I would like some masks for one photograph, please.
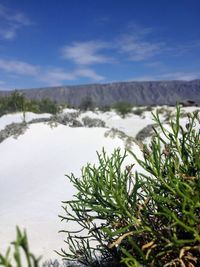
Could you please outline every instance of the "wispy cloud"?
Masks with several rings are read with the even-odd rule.
[[[158,38],[158,33],[150,27],[143,27],[133,23],[127,28],[126,33],[114,37],[108,40],[90,40],[83,42],[74,42],[65,46],[61,49],[63,58],[74,63],[79,66],[87,65],[100,64],[105,64],[112,63],[123,64],[129,62],[136,62],[143,63],[146,68],[148,63],[150,67],[158,68],[162,65],[160,64],[165,65],[165,60],[170,58],[173,60],[175,56],[182,56],[187,54],[191,52],[195,49],[200,49],[200,40],[192,41],[187,43],[175,44],[164,38]],[[151,62],[161,62],[159,63],[153,63]]]
[[[180,44],[178,44],[174,46],[170,46],[165,50],[167,51],[173,56],[177,57],[184,56],[184,55],[194,51],[195,50],[199,50],[200,53],[200,40],[196,40],[194,41],[190,41],[186,43]]]
[[[163,79],[172,80],[190,80],[199,79],[200,77],[200,71],[198,72],[178,72],[166,73],[159,76]]]
[[[79,69],[75,71],[75,75],[78,77],[83,77],[92,79],[94,81],[101,81],[105,79],[105,77],[96,73],[94,70],[86,68],[87,69]]]
[[[137,76],[128,80],[142,81],[146,81],[163,80],[183,80],[188,81],[200,78],[200,72],[170,72],[168,73],[164,73],[156,75],[147,75]]]
[[[154,40],[153,35],[154,32],[152,28],[139,26],[135,24],[131,24],[130,26],[129,24],[129,32],[121,36],[120,35],[117,42],[118,50],[118,51],[126,56],[127,60],[134,61],[142,61],[147,60],[161,53],[167,44],[163,41],[160,41]]]
[[[94,70],[86,68],[87,69],[76,69],[69,72],[67,72],[62,69],[53,69],[42,72],[44,73],[38,77],[39,80],[44,82],[50,85],[60,85],[66,81],[74,81],[79,79],[80,78],[88,78],[93,81],[98,82],[99,82],[105,79],[106,78],[102,76],[97,74]]]
[[[1,70],[9,74],[20,76],[26,76],[33,77],[35,80],[45,82],[46,84],[53,85],[59,85],[65,82],[66,81],[72,81],[76,80],[80,78],[88,78],[93,81],[101,81],[105,79],[104,77],[98,74],[93,70],[89,68],[80,68],[69,71],[65,71],[64,69],[60,68],[55,68],[36,66],[23,61],[11,60],[0,59],[0,70]]]
[[[15,38],[19,29],[25,26],[28,26],[32,24],[31,20],[24,14],[20,12],[16,11],[14,11],[4,6],[5,5],[0,4],[0,39],[11,40]]]
[[[96,17],[95,22],[97,22],[99,24],[104,25],[109,23],[110,21],[110,17],[108,16],[102,16],[100,17]]]
[[[39,67],[35,66],[25,62],[21,61],[12,60],[8,60],[0,59],[0,69],[4,71],[21,75],[28,75],[32,76],[37,75],[39,71]]]
[[[137,61],[141,61],[146,60],[160,53],[161,53],[162,48],[164,45],[165,44],[161,42],[155,43],[153,42],[143,41],[131,36],[126,36],[128,37],[124,37],[119,43],[120,52],[128,55],[128,60]]]
[[[5,81],[0,80],[0,90],[3,91],[11,90],[13,87],[8,85]]]
[[[70,45],[67,45],[62,48],[62,55],[64,59],[68,59],[73,61],[75,64],[82,65],[87,65],[99,63],[108,63],[112,61],[112,58],[100,53],[103,49],[109,48],[109,44],[107,42],[97,41],[89,41],[85,42],[75,42]]]
[[[108,41],[103,40],[97,41],[98,40],[93,40],[82,42],[75,42],[71,44],[67,45],[62,48],[62,57],[73,62],[78,65],[87,65],[103,63],[114,63],[118,62],[120,56],[124,62],[124,60],[129,61],[142,61],[147,60],[161,53],[166,46],[165,42],[159,41],[154,41],[150,38],[153,31],[151,28],[140,27],[134,24],[129,27],[127,34],[119,35],[112,39]],[[108,56],[108,53],[115,55],[115,58]]]

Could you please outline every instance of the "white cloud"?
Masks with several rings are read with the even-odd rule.
[[[134,78],[130,78],[129,81],[151,81],[158,80],[157,76],[151,75],[142,75],[140,76],[135,76]]]
[[[163,79],[178,80],[190,80],[199,79],[200,77],[200,71],[199,73],[195,72],[174,72],[170,73],[166,73],[161,75],[162,80]]]
[[[10,40],[14,39],[16,35],[18,30],[23,27],[31,25],[32,23],[28,17],[24,14],[20,12],[11,10],[1,4],[0,5],[0,39]]]
[[[34,76],[38,74],[40,69],[38,66],[35,66],[25,62],[21,61],[12,60],[8,60],[0,59],[0,69],[7,72],[21,75],[25,75]]]
[[[8,29],[0,29],[0,38],[8,40],[11,40],[15,38],[16,34],[16,33],[15,29],[11,29],[12,28]]]
[[[196,79],[200,79],[200,72],[174,72],[170,73],[164,73],[156,75],[147,75],[137,76],[128,80],[141,81],[146,81],[163,80],[183,80],[188,81]]]
[[[13,22],[23,25],[27,25],[31,24],[31,22],[29,18],[24,14],[20,12],[14,12],[1,4],[0,5],[0,18],[2,18],[6,20],[7,21]]]
[[[161,53],[163,48],[165,47],[165,43],[163,42],[159,42],[147,41],[146,34],[150,32],[145,33],[145,30],[143,34],[137,34],[136,32],[131,35],[127,35],[120,37],[118,43],[118,49],[120,53],[128,55],[127,56],[127,60],[136,61],[143,61],[155,56],[156,55]]]
[[[90,69],[79,69],[75,71],[75,75],[78,77],[83,77],[92,79],[94,81],[101,81],[105,79],[106,78],[96,73],[94,70]]]
[[[0,80],[0,91],[5,91],[10,90],[14,87],[8,85],[5,81]]]
[[[65,71],[64,69],[60,68],[53,68],[37,66],[28,63],[23,61],[11,60],[0,59],[0,70],[1,70],[9,74],[20,76],[30,76],[34,78],[35,80],[45,82],[46,84],[53,85],[59,85],[65,82],[66,81],[72,81],[76,80],[80,78],[87,78],[93,81],[100,81],[104,80],[104,77],[98,74],[93,70],[88,68],[80,68],[69,71]]]
[[[63,47],[62,51],[62,55],[64,59],[69,59],[73,61],[75,63],[81,65],[88,65],[96,63],[108,63],[112,61],[112,59],[111,58],[104,55],[100,54],[100,51],[104,49],[109,48],[109,44],[105,42],[97,41],[89,41],[85,42],[76,42],[71,45],[70,45]]]
[[[115,53],[116,57],[122,54],[124,55],[123,60],[125,59],[129,61],[141,61],[146,60],[162,52],[165,46],[165,42],[148,41],[149,37],[153,29],[147,28],[136,27],[135,25],[129,28],[129,32],[131,28],[131,33],[124,35],[118,36],[118,38],[113,39],[108,42],[102,41],[97,41],[75,42],[70,45],[67,45],[62,48],[62,55],[64,59],[70,60],[79,65],[84,65],[104,63],[111,63],[116,62],[116,58],[115,59],[110,57],[105,54],[106,50],[110,52]]]
[[[114,63],[139,62],[144,62],[145,65],[149,64],[149,67],[156,67],[160,68],[162,63],[163,64],[162,68],[164,68],[164,62],[156,63],[152,63],[149,61],[157,62],[164,58],[174,58],[174,56],[182,56],[194,50],[200,48],[200,41],[198,40],[180,44],[170,44],[168,40],[159,39],[156,37],[156,33],[152,28],[146,27],[142,27],[132,23],[133,24],[129,25],[127,33],[117,36],[109,40],[100,40],[102,41],[93,40],[82,42],[75,42],[71,44],[67,45],[62,48],[62,56],[63,58],[71,61],[79,66],[96,64],[105,63]],[[112,57],[110,56],[112,53]]]
[[[191,41],[187,43],[179,44],[176,45],[172,47],[172,46],[167,48],[166,51],[170,53],[170,55],[177,57],[178,55],[178,57],[183,56],[190,53],[190,52],[194,52],[194,50],[200,50],[200,40],[194,40],[196,41]]]
[[[52,69],[44,72],[43,75],[40,75],[39,80],[47,83],[50,85],[58,85],[62,84],[66,81],[72,81],[77,80],[80,78],[88,78],[93,81],[101,81],[105,79],[103,76],[97,74],[94,70],[90,69],[78,69],[67,72],[62,69]]]
[[[68,73],[61,69],[52,69],[50,70],[44,71],[44,73],[38,77],[39,80],[51,85],[58,85],[64,81],[69,80],[74,80],[75,78],[76,77],[72,74]]]

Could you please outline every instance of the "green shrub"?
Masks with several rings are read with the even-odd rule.
[[[146,106],[148,107],[138,107],[137,109],[133,109],[132,111],[135,115],[142,116],[144,112],[150,112],[154,109],[150,106]]]
[[[61,109],[61,108],[57,103],[52,101],[48,98],[39,100],[31,100],[27,99],[24,95],[16,90],[12,92],[10,96],[0,98],[0,116],[1,116],[8,113],[19,112],[23,112],[24,119],[25,121],[25,113],[29,111],[29,112],[40,113],[46,113],[57,114]]]
[[[118,102],[113,105],[113,107],[116,111],[117,112],[124,118],[126,115],[132,111],[132,105],[130,103],[121,101],[122,102]]]
[[[73,200],[64,202],[65,215],[61,216],[62,220],[71,221],[79,225],[80,229],[74,232],[68,229],[63,231],[67,234],[66,242],[70,251],[68,254],[63,248],[60,254],[65,258],[78,261],[89,266],[147,266],[152,267],[162,266],[166,267],[173,266],[191,267],[200,266],[200,131],[195,129],[195,125],[199,123],[198,112],[191,115],[185,129],[180,124],[180,108],[177,107],[176,121],[170,123],[171,131],[166,130],[160,121],[158,113],[154,115],[154,119],[159,125],[160,131],[155,130],[155,135],[149,147],[144,146],[143,153],[144,160],[139,160],[134,153],[130,152],[145,171],[133,173],[132,166],[124,166],[126,153],[122,155],[118,149],[109,157],[105,152],[98,154],[99,166],[89,164],[82,169],[82,175],[79,179],[72,174],[68,177],[78,191]]]
[[[87,97],[83,97],[79,106],[79,109],[83,111],[92,110],[94,109],[95,105],[91,97],[89,96],[85,96]]]
[[[10,96],[5,97],[1,97],[0,100],[0,115],[3,115],[10,112],[23,111],[24,109],[25,102],[25,98],[22,94],[15,90],[16,91],[12,92]]]
[[[99,110],[103,112],[107,112],[111,110],[111,107],[109,105],[106,105],[98,107],[98,111]]]
[[[26,232],[21,232],[19,228],[17,226],[17,234],[16,239],[15,241],[11,243],[13,248],[13,254],[11,247],[9,247],[5,255],[0,254],[0,266],[11,267],[20,267],[24,266],[31,267],[39,267],[39,264],[40,258],[37,258],[30,252]]]
[[[46,113],[57,114],[60,110],[60,109],[56,102],[54,102],[47,98],[37,101],[38,108],[38,112],[41,113]]]

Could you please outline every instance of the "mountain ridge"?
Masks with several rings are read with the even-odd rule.
[[[186,102],[189,100],[194,102],[199,105],[200,103],[200,79],[188,81],[175,80],[167,81],[132,81],[116,82],[100,84],[95,83],[91,84],[60,86],[38,88],[22,89],[17,90],[23,93],[27,98],[38,100],[44,98],[48,98],[59,103],[67,103],[75,107],[79,106],[86,97],[90,96],[93,102],[98,106],[110,105],[119,101],[125,101],[135,105],[174,105],[178,102]],[[0,91],[0,96],[8,95],[13,91]]]

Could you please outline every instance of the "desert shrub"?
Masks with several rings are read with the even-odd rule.
[[[105,127],[106,125],[104,121],[100,119],[96,118],[91,118],[88,116],[86,116],[82,118],[83,126],[86,127]]]
[[[24,95],[16,90],[9,96],[11,97],[8,97],[8,106],[11,112],[22,111],[24,108],[25,103],[25,99]]]
[[[133,112],[135,115],[142,116],[144,111],[146,110],[139,108],[134,110],[133,111]]]
[[[0,97],[0,117],[6,114],[6,110],[8,98],[6,97]]]
[[[3,115],[10,112],[22,111],[22,113],[25,109],[25,99],[24,95],[15,90],[10,96],[2,97],[0,99],[0,115]]]
[[[89,164],[82,169],[82,174],[79,179],[72,174],[67,176],[76,188],[77,192],[73,200],[62,202],[65,214],[61,216],[62,220],[71,221],[79,225],[80,229],[76,231],[64,230],[66,234],[66,243],[70,252],[66,252],[63,248],[60,254],[67,259],[76,260],[88,266],[126,266],[130,267],[139,266],[162,266],[166,267],[173,266],[189,267],[200,266],[200,131],[195,129],[195,125],[200,123],[197,112],[189,116],[187,125],[183,128],[180,124],[180,108],[177,107],[176,121],[170,123],[171,130],[164,129],[157,112],[153,117],[161,130],[155,130],[155,135],[151,142],[150,146],[143,146],[143,160],[139,159],[133,152],[129,151],[143,169],[144,171],[133,173],[132,166],[124,166],[127,153],[123,154],[117,149],[110,157],[104,152],[98,155],[99,164],[95,166]]]
[[[79,109],[83,111],[92,110],[94,109],[95,105],[91,97],[89,96],[85,96],[87,97],[83,97],[79,106]]]
[[[133,109],[132,111],[135,115],[142,116],[144,112],[152,112],[153,108],[152,106],[142,107],[143,106],[136,108],[138,109]]]
[[[39,264],[40,258],[37,258],[30,252],[29,247],[27,236],[25,231],[23,232],[18,228],[17,227],[17,231],[16,240],[10,244],[12,244],[12,248],[11,250],[11,247],[8,248],[6,254],[4,255],[0,253],[0,266],[11,267],[20,267],[24,266],[33,267],[39,267]],[[13,254],[12,251],[13,248]]]
[[[118,102],[113,105],[113,107],[116,111],[118,113],[124,118],[126,115],[132,111],[132,106],[131,104],[127,102],[121,101],[122,102]]]
[[[11,93],[11,95],[5,97],[1,97],[0,100],[0,116],[1,116],[8,113],[19,112],[23,112],[24,119],[25,121],[25,113],[29,111],[29,112],[42,113],[46,113],[57,114],[61,109],[60,105],[59,105],[55,102],[54,102],[49,99],[35,100],[31,100],[27,99],[24,95],[16,90],[15,91]]]
[[[43,99],[39,101],[37,101],[38,111],[40,113],[46,113],[57,114],[60,110],[60,109],[59,105],[55,102],[54,102],[47,98]]]
[[[147,138],[152,137],[152,136],[154,132],[154,128],[158,125],[154,124],[150,124],[148,125],[141,130],[139,131],[135,137],[136,140],[143,143]]]
[[[103,105],[103,106],[98,107],[99,110],[103,112],[107,112],[111,110],[111,106],[107,105]]]

